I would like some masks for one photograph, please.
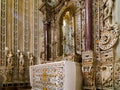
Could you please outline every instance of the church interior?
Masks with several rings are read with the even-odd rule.
[[[120,0],[0,0],[0,90],[120,90],[120,30],[119,32],[120,24],[120,5]]]

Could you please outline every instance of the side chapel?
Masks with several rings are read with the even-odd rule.
[[[0,87],[4,90],[23,90],[27,89],[36,90],[120,90],[120,35],[120,5],[120,0],[11,0],[0,0],[0,62]]]

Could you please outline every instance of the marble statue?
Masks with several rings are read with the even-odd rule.
[[[12,74],[13,62],[13,55],[12,51],[9,51],[8,55],[7,56],[7,63],[6,76],[6,81],[11,82],[12,80]]]
[[[7,56],[7,66],[12,66],[13,62],[13,55],[11,51],[10,51],[8,55]]]
[[[19,80],[22,81],[23,81],[24,69],[24,63],[25,65],[24,60],[24,56],[22,52],[20,52],[19,59]]]
[[[22,52],[20,52],[19,62],[19,66],[24,66],[24,56]]]
[[[32,54],[31,53],[29,60],[29,65],[31,65],[29,66],[34,65],[34,58]]]

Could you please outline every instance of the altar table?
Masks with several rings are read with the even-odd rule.
[[[60,62],[56,62],[50,63],[42,64],[31,66],[30,67],[30,81],[32,88],[32,90],[83,90],[81,89],[82,83],[81,67],[81,65],[80,64],[75,62],[69,61],[58,61]]]

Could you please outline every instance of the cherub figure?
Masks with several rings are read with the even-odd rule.
[[[7,56],[7,66],[12,66],[13,62],[13,55],[11,51],[10,51],[8,55]]]
[[[24,56],[22,52],[20,52],[19,62],[19,66],[24,66]]]
[[[30,67],[32,65],[34,65],[34,58],[32,54],[30,56],[29,63]]]

